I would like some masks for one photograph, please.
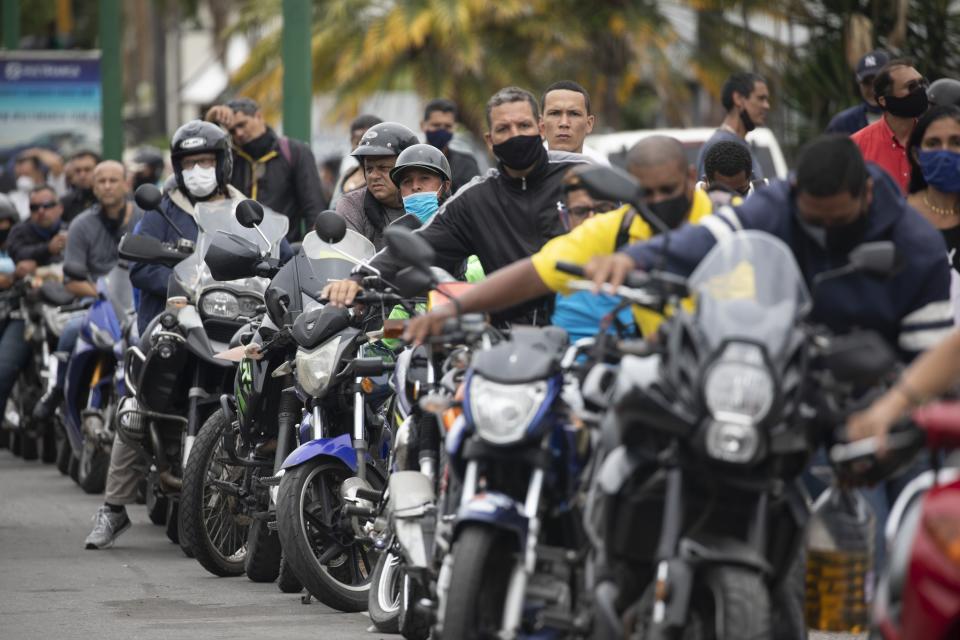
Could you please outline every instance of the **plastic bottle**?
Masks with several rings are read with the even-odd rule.
[[[871,604],[874,587],[874,538],[875,516],[869,504],[859,492],[832,486],[819,497],[814,506],[807,533],[807,555],[805,589],[805,612],[807,627],[815,630],[854,633],[866,633],[869,629]]]

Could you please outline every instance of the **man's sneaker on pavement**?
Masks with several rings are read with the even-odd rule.
[[[92,531],[86,539],[85,544],[85,549],[103,549],[111,546],[119,535],[131,527],[131,523],[124,508],[121,512],[114,512],[106,505],[100,507],[94,517],[95,525]]]

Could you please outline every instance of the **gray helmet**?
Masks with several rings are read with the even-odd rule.
[[[390,178],[398,188],[401,181],[401,175],[404,170],[411,167],[418,167],[439,174],[442,180],[451,181],[451,171],[449,163],[443,152],[430,144],[415,144],[402,151],[398,157],[395,166],[390,172]]]
[[[948,105],[960,106],[960,81],[950,78],[941,78],[932,83],[928,89],[928,96],[929,102],[933,105],[941,106]]]
[[[189,193],[183,181],[182,174],[182,157],[202,153],[214,153],[216,157],[216,174],[218,186],[222,193],[227,193],[227,185],[232,175],[233,167],[233,158],[228,135],[225,131],[215,124],[199,120],[192,120],[179,127],[171,139],[171,160],[178,187],[185,194]]]
[[[351,154],[354,158],[361,158],[365,156],[394,156],[399,154],[408,147],[418,144],[419,140],[415,134],[408,128],[396,122],[383,122],[369,128],[363,135],[357,147]]]

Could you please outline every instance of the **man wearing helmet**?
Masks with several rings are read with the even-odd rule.
[[[405,126],[394,122],[383,122],[368,129],[351,155],[359,161],[364,172],[366,186],[344,194],[337,202],[336,212],[344,218],[348,227],[368,238],[379,251],[384,245],[383,232],[388,225],[403,215],[404,211],[397,186],[391,181],[390,173],[395,166],[398,154],[419,142],[415,134]]]
[[[932,83],[927,90],[928,96],[928,100],[931,106],[942,106],[947,105],[960,106],[960,81],[952,78],[940,78]]]
[[[187,240],[196,241],[198,230],[195,218],[195,208],[198,203],[230,199],[238,202],[244,195],[228,183],[233,161],[226,132],[212,123],[194,120],[179,127],[171,141],[171,156],[176,186],[165,192],[157,210],[147,211],[135,233],[152,236],[163,242],[174,243],[181,238],[177,228]],[[143,476],[139,466],[139,453],[118,438],[112,448],[105,489],[105,502],[95,514],[95,526],[85,541],[85,549],[103,549],[112,545],[116,538],[131,526],[124,507],[137,499],[137,484]],[[143,334],[147,326],[165,307],[168,283],[172,269],[166,266],[135,263],[131,269],[131,282],[141,293],[137,311],[139,331]],[[290,246],[284,240],[281,245],[281,258],[285,260],[291,256]]]

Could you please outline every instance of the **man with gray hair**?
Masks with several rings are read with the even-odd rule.
[[[505,87],[492,96],[485,107],[488,131],[484,136],[489,148],[498,159],[498,167],[462,186],[427,224],[416,232],[435,249],[437,265],[455,274],[470,255],[477,255],[486,273],[491,273],[513,262],[530,256],[552,237],[562,234],[565,230],[557,212],[557,202],[563,199],[562,179],[567,170],[575,165],[590,162],[580,154],[545,150],[539,127],[539,104],[531,93],[518,87]],[[496,320],[529,324],[548,324],[553,296],[544,296],[525,305],[505,310]],[[350,304],[360,290],[359,277],[328,284],[323,294],[335,305]],[[386,248],[371,263],[389,281],[404,265]]]
[[[287,216],[290,220],[288,241],[300,240],[311,227],[317,214],[326,207],[314,155],[308,144],[283,136],[279,136],[266,124],[259,106],[253,99],[238,98],[221,105],[215,105],[208,110],[205,119],[221,126],[231,133],[233,145],[233,171],[229,183],[249,197]]]

